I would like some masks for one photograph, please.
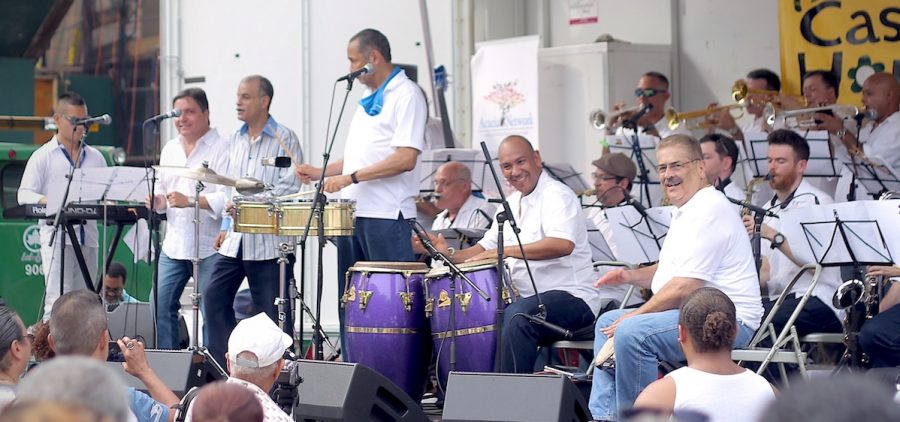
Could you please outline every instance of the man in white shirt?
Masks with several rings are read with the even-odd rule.
[[[593,274],[586,230],[579,202],[571,189],[542,172],[540,153],[535,151],[528,140],[520,136],[513,135],[504,139],[499,148],[498,157],[501,170],[506,180],[517,190],[507,198],[511,211],[521,232],[522,251],[511,228],[504,229],[504,253],[514,288],[520,297],[506,308],[502,327],[500,372],[532,373],[538,354],[538,344],[563,339],[560,333],[530,320],[526,316],[537,316],[541,311],[539,304],[545,305],[547,322],[571,331],[591,325],[600,305],[600,295],[590,284]],[[496,220],[482,240],[472,247],[459,251],[449,251],[445,242],[439,237],[432,238],[436,247],[456,262],[498,259],[497,243],[498,229]],[[535,292],[524,263],[522,249],[527,258],[539,296]]]
[[[213,357],[221,362],[225,355],[228,336],[237,323],[233,306],[235,296],[242,281],[247,279],[255,309],[266,312],[272,320],[278,320],[278,309],[274,302],[276,297],[287,297],[287,292],[279,292],[279,245],[294,241],[286,237],[269,234],[243,233],[234,230],[231,213],[225,212],[220,232],[213,245],[219,252],[213,256],[212,269],[206,279],[201,279],[208,348]],[[268,79],[258,74],[242,78],[237,91],[237,118],[245,122],[233,135],[228,152],[228,170],[225,175],[232,178],[253,178],[273,187],[268,193],[276,197],[299,192],[300,183],[292,169],[267,166],[263,164],[263,158],[291,156],[292,161],[302,161],[303,157],[298,137],[293,130],[277,122],[268,112],[274,95],[274,88]],[[286,280],[293,278],[294,254],[287,254]],[[285,312],[285,331],[292,332],[292,312]],[[227,188],[228,202],[226,210],[234,207],[233,189]],[[253,200],[268,200],[264,195]]]
[[[685,359],[677,338],[678,308],[690,293],[703,286],[714,287],[722,291],[735,303],[738,326],[734,347],[746,346],[758,326],[763,312],[756,273],[749,242],[740,219],[722,193],[707,184],[699,142],[688,136],[676,135],[663,139],[657,150],[657,170],[667,195],[676,208],[657,264],[639,269],[610,271],[596,282],[595,286],[630,284],[652,289],[654,296],[639,308],[611,311],[601,315],[596,324],[594,350],[596,355],[608,339],[615,339],[616,368],[595,370],[589,408],[595,420],[616,420],[619,409],[630,407],[641,390],[657,378],[658,360],[681,361]]]
[[[159,260],[158,291],[151,298],[159,298],[153,308],[157,311],[157,347],[161,349],[177,349],[179,344],[178,316],[181,296],[188,279],[192,277],[195,252],[194,205],[197,181],[172,175],[162,170],[156,188],[154,206],[155,212],[166,212],[166,231]],[[179,135],[167,143],[161,152],[160,166],[200,168],[205,165],[218,174],[225,174],[228,170],[228,140],[220,136],[217,130],[210,127],[207,94],[200,88],[189,88],[176,95],[172,106],[181,110],[181,115],[174,120]],[[200,236],[199,241],[201,285],[212,270],[213,243],[221,225],[221,216],[226,200],[224,186],[208,183],[204,183],[205,188],[200,194]]]
[[[391,49],[387,38],[379,31],[365,28],[350,39],[347,51],[351,71],[358,70],[369,64],[374,69],[357,77],[366,88],[351,122],[345,146],[344,157],[329,164],[326,170],[307,165],[296,167],[297,176],[305,182],[324,177],[324,191],[331,193],[341,191],[343,198],[356,200],[356,224],[354,236],[338,237],[338,279],[343,281],[347,269],[358,261],[415,261],[410,237],[410,222],[416,218],[415,199],[419,192],[419,179],[417,167],[420,152],[424,149],[424,135],[427,113],[423,91],[402,70],[391,62]],[[339,307],[342,337],[344,330],[344,310]],[[343,294],[344,285],[342,281],[338,283],[338,297]]]
[[[471,174],[469,168],[460,162],[449,162],[440,166],[434,175],[434,202],[437,208],[443,210],[436,216],[430,230],[439,230],[455,228],[487,229],[491,224],[494,211],[496,207],[484,199],[472,195],[471,186]]]
[[[809,184],[803,177],[810,154],[807,141],[796,132],[782,129],[772,132],[768,138],[768,172],[772,177],[769,183],[775,193],[767,208],[777,215],[789,211],[815,205],[833,203],[832,197]],[[781,220],[770,216],[765,218],[760,230],[761,237],[766,240],[761,247],[763,257],[760,275],[761,284],[768,287],[769,298],[764,298],[763,305],[768,313],[787,285],[806,262],[800,262],[791,252],[791,248],[806,248],[806,239],[788,239],[780,232]],[[835,291],[842,281],[839,268],[823,268],[812,295],[793,324],[800,336],[815,332],[840,332],[843,328],[836,311],[830,304]],[[812,280],[812,274],[808,271],[794,285],[773,319],[776,330],[781,330],[807,290]],[[744,224],[749,234],[753,235],[754,223],[751,216],[744,216]]]
[[[596,227],[598,233],[606,243],[617,260],[620,256],[618,245],[613,235],[613,231],[606,214],[606,208],[615,207],[625,205],[630,196],[633,181],[637,173],[637,168],[633,161],[621,153],[607,153],[592,162],[595,169],[592,175],[594,187],[594,195],[600,206],[592,206],[587,209],[589,237],[589,243],[594,243],[591,231],[592,226]],[[601,296],[615,300],[617,305],[623,300],[628,290],[627,286],[605,287],[601,289]],[[634,292],[628,301],[627,305],[633,305],[641,302],[640,295]],[[595,279],[613,268],[608,267],[596,268]]]
[[[731,177],[736,168],[738,157],[738,148],[733,139],[717,133],[712,133],[704,136],[699,140],[702,152],[707,181],[717,189],[721,191],[728,197],[735,199],[744,200],[745,192],[733,182]]]
[[[85,100],[78,93],[68,92],[60,96],[54,108],[53,120],[57,127],[57,134],[48,142],[36,150],[29,158],[22,176],[17,198],[19,204],[47,204],[51,183],[66,183],[65,178],[73,166],[80,169],[107,167],[107,162],[98,150],[81,142],[87,128],[82,124],[74,124],[76,120],[89,117]],[[45,279],[45,291],[43,311],[43,320],[50,319],[53,302],[63,293],[71,290],[88,288],[76,259],[74,248],[64,228],[59,228],[51,248],[50,240],[57,228],[52,226],[51,219],[39,221],[42,265]],[[74,226],[91,278],[88,282],[93,284],[96,277],[99,249],[97,221],[89,221],[85,224]],[[78,202],[78,196],[71,191],[67,202]],[[60,256],[61,244],[65,244],[65,256]],[[65,266],[61,272],[60,263],[61,258]],[[59,204],[51,204],[55,209]]]
[[[293,419],[281,409],[269,395],[285,363],[283,356],[286,349],[292,345],[292,338],[280,330],[278,326],[263,313],[250,317],[238,323],[228,340],[227,366],[231,375],[225,382],[243,386],[253,393],[262,406],[265,422],[291,422]],[[187,413],[191,414],[192,407]],[[191,420],[190,415],[187,420]]]

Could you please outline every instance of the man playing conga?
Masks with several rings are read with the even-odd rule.
[[[520,297],[505,309],[501,342],[501,372],[531,373],[538,355],[538,345],[562,339],[562,334],[528,319],[525,315],[538,315],[541,301],[546,309],[546,321],[567,330],[574,330],[591,325],[600,307],[600,294],[590,286],[593,275],[587,233],[579,202],[572,190],[542,172],[540,155],[524,137],[513,135],[503,140],[498,151],[500,167],[505,178],[517,191],[508,197],[510,208],[519,227],[523,250],[529,262],[539,296],[535,293],[513,230],[507,226],[504,231],[504,251],[514,289]],[[450,251],[442,237],[432,237],[435,246],[456,262],[497,259],[498,226],[496,220],[481,241],[473,247],[459,251]]]

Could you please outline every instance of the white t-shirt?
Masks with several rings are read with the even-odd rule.
[[[160,165],[194,168],[200,168],[204,163],[208,163],[210,169],[221,175],[226,174],[228,170],[228,162],[229,140],[220,136],[216,129],[211,129],[198,140],[190,156],[185,155],[183,140],[180,136],[169,141],[164,147],[160,156]],[[166,233],[163,245],[163,251],[169,258],[181,260],[194,258],[194,207],[179,208],[167,207],[165,211],[166,215]],[[221,223],[221,214],[227,199],[225,187],[217,184],[205,183],[200,195],[206,198],[212,211],[200,208],[200,258],[206,258],[214,253],[213,244],[215,237],[219,234]],[[179,192],[187,196],[192,203],[196,192],[196,181],[160,171],[155,194],[163,196],[170,192]]]
[[[655,295],[674,277],[685,277],[704,280],[707,286],[717,288],[727,295],[735,304],[738,318],[747,326],[753,329],[758,327],[763,314],[758,279],[748,236],[740,217],[721,192],[709,186],[700,190],[685,204],[673,210],[671,223],[659,256],[658,266],[652,280],[651,289]]]
[[[424,149],[424,135],[427,113],[425,100],[419,87],[401,71],[388,82],[385,88],[383,108],[378,115],[371,116],[366,113],[362,106],[358,106],[352,120],[346,142],[343,163],[343,174],[348,175],[360,169],[378,163],[394,153],[397,148],[404,147],[414,148],[420,152]],[[353,184],[342,190],[342,198],[356,200],[355,216],[395,220],[400,212],[407,219],[416,217],[415,197],[419,194],[419,176],[418,164],[416,169],[390,177]],[[369,96],[373,92],[367,88],[362,97]]]
[[[521,192],[515,192],[508,197],[510,208],[521,231],[520,236],[523,245],[531,243],[550,237],[568,240],[574,243],[574,251],[569,255],[553,259],[528,261],[538,290],[542,292],[553,290],[565,291],[583,300],[595,314],[599,311],[600,297],[598,290],[592,286],[594,275],[592,268],[591,254],[587,240],[587,231],[579,202],[571,189],[550,177],[543,170],[534,189],[528,196],[522,196]],[[535,295],[524,262],[515,258],[506,258],[513,284],[523,298]],[[497,219],[479,243],[484,249],[489,250],[497,246]],[[504,228],[504,246],[517,245],[515,236],[511,228],[507,224]]]
[[[777,298],[800,269],[797,265],[779,250],[770,248],[770,240],[763,239],[761,243],[761,249],[763,256],[767,257],[770,265],[770,278],[767,283],[769,296],[773,300]],[[766,208],[778,215],[814,205],[827,205],[833,202],[832,198],[825,193],[809,184],[806,179],[803,179],[791,199],[783,203],[774,196],[766,205]],[[838,312],[832,305],[832,297],[837,288],[841,283],[840,269],[836,267],[829,267],[822,270],[813,295],[830,307],[838,316]],[[806,272],[794,285],[790,293],[800,295],[804,294],[812,281],[812,272]],[[786,239],[792,249],[808,248],[807,239]],[[767,217],[762,222],[777,231],[781,230],[781,218]]]
[[[455,219],[450,221],[447,210],[441,211],[435,218],[431,226],[431,230],[440,230],[452,228],[486,229],[491,225],[492,219],[496,209],[495,205],[490,203],[485,199],[470,195],[459,210]]]
[[[900,112],[894,112],[875,128],[874,122],[870,122],[863,127],[859,135],[860,142],[863,142],[863,149],[866,156],[872,158],[877,157],[881,159],[896,172],[900,172]]]
[[[703,413],[709,417],[709,422],[758,421],[761,415],[767,408],[769,403],[775,399],[774,391],[769,383],[762,377],[749,370],[745,370],[739,374],[725,375],[708,373],[689,367],[682,367],[666,375],[673,380],[676,386],[674,412],[688,410]]]

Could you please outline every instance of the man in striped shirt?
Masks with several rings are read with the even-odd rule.
[[[277,321],[277,309],[273,300],[279,296],[279,267],[277,261],[279,243],[290,241],[284,237],[267,234],[255,234],[234,232],[230,213],[226,212],[221,231],[214,244],[217,251],[208,280],[203,283],[204,307],[209,341],[207,345],[210,352],[217,361],[223,364],[228,338],[237,323],[232,305],[238,289],[245,276],[248,280],[255,308],[264,311],[273,321]],[[278,123],[268,112],[274,93],[271,82],[263,76],[253,75],[244,78],[239,85],[236,105],[239,119],[246,123],[232,136],[227,176],[234,178],[254,178],[272,186],[271,195],[278,196],[298,192],[300,184],[292,169],[264,166],[261,159],[277,156],[288,156],[302,161],[302,153],[298,138],[292,130]],[[291,253],[287,267],[287,279],[293,277],[294,258]],[[230,204],[225,208],[233,210],[235,198],[233,191],[229,190]],[[288,312],[286,327],[292,327],[292,321]],[[263,201],[263,197],[254,200]]]

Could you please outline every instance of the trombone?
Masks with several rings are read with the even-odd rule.
[[[715,107],[711,107],[680,113],[673,107],[669,107],[665,112],[664,116],[670,129],[675,130],[685,122],[699,118],[705,118],[710,115],[725,110],[730,111],[734,109],[740,110],[740,113],[736,115],[732,114],[733,119],[738,119],[743,116],[745,105],[740,103]],[[705,123],[701,122],[692,127],[688,127],[692,129],[705,127]]]
[[[774,126],[776,122],[780,122],[788,129],[814,129],[818,124],[814,117],[816,113],[824,112],[828,111],[840,118],[844,119],[851,118],[857,115],[860,112],[856,106],[847,104],[835,104],[833,105],[790,110],[784,110],[780,112],[775,112],[775,109],[767,107],[764,113],[765,120],[770,126]]]
[[[602,110],[596,110],[590,113],[589,120],[592,126],[597,130],[601,131],[606,130],[611,132],[616,130],[622,123],[624,117],[639,110],[641,108],[640,104],[632,107],[626,108],[615,113],[608,117]]]
[[[777,91],[771,90],[750,89],[744,79],[737,79],[732,86],[732,97],[735,102],[742,104],[746,101],[748,96],[752,94],[759,95],[763,97],[759,102],[764,103],[777,103],[780,96],[784,95]],[[806,105],[806,101],[804,97],[800,96],[790,96],[797,99],[802,105]],[[751,101],[752,103],[756,101]]]

